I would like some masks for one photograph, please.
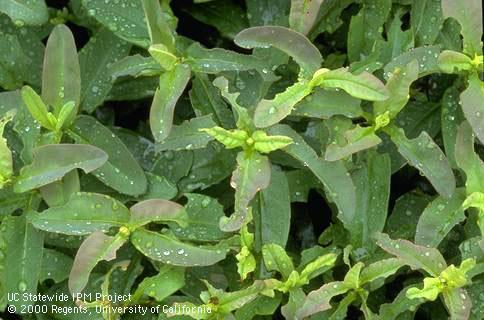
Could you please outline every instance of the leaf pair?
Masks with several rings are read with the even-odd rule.
[[[217,126],[212,128],[200,129],[207,133],[223,144],[226,148],[230,149],[240,147],[249,152],[252,149],[260,153],[269,153],[285,147],[292,143],[292,139],[286,136],[272,135],[267,135],[264,131],[258,130],[254,131],[250,137],[246,131],[238,129],[228,130]]]
[[[366,299],[368,292],[363,286],[371,287],[371,285],[396,273],[403,265],[402,261],[392,258],[378,261],[367,266],[360,262],[351,267],[346,274],[343,281],[335,281],[325,284],[320,288],[309,293],[302,302],[302,304],[296,313],[296,319],[303,319],[309,316],[332,308],[330,301],[333,297],[346,293],[345,302],[341,302],[338,308],[334,311],[333,316],[339,315],[345,317],[349,304],[359,297],[362,301],[361,310],[366,313],[370,312],[366,305]]]
[[[80,247],[75,259],[69,282],[70,291],[74,293],[81,292],[88,280],[89,275],[97,263],[102,260],[111,260],[115,258],[117,250],[129,239],[138,250],[148,257],[167,264],[185,266],[211,265],[225,258],[228,248],[223,244],[216,246],[196,246],[182,242],[171,236],[146,230],[142,226],[154,222],[175,222],[180,227],[186,227],[188,218],[184,209],[181,205],[165,200],[149,200],[136,204],[128,210],[123,204],[113,198],[104,195],[87,193],[77,193],[72,196],[68,203],[62,206],[51,208],[41,213],[31,215],[30,219],[35,227],[42,230],[70,235],[83,235],[90,234]],[[112,228],[120,228],[115,236],[104,235]]]
[[[436,249],[431,247],[425,247],[416,245],[406,240],[393,240],[384,234],[378,234],[376,237],[378,245],[388,252],[396,256],[413,269],[415,270],[420,269],[428,273],[433,277],[424,279],[424,285],[423,289],[411,288],[406,291],[406,295],[409,299],[422,298],[430,300],[434,300],[439,293],[443,293],[444,301],[451,317],[457,319],[467,319],[470,313],[470,307],[467,301],[468,297],[467,292],[461,288],[468,283],[466,274],[475,266],[475,260],[469,259],[463,260],[459,269],[453,265],[448,266],[440,252]]]

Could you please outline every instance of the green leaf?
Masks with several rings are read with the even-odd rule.
[[[211,143],[206,148],[193,151],[193,162],[186,175],[179,180],[179,188],[184,192],[191,192],[197,189],[201,189],[203,190],[213,186],[217,188],[215,185],[220,182],[229,177],[233,170],[236,164],[236,151],[225,149],[221,144]]]
[[[320,72],[316,73],[312,81],[314,86],[320,86],[323,88],[331,88],[342,89],[355,98],[372,101],[380,101],[388,99],[389,95],[388,90],[378,78],[367,72],[363,72],[357,75],[354,75],[345,68],[339,68],[341,69],[331,70],[320,69]]]
[[[289,87],[284,91],[278,94],[271,100],[262,99],[258,104],[255,110],[254,117],[254,124],[260,128],[268,127],[278,123],[290,114],[295,105],[311,93],[312,88],[307,81],[296,82],[296,83]]]
[[[334,253],[329,253],[318,257],[313,261],[307,264],[302,270],[300,274],[303,281],[307,283],[312,279],[323,273],[334,266],[336,262],[338,256]]]
[[[282,275],[284,280],[288,279],[294,268],[293,262],[287,254],[284,248],[279,245],[274,243],[266,244],[262,247],[262,253],[265,265],[268,271],[277,271]]]
[[[190,121],[186,121],[179,125],[175,125],[166,139],[160,144],[156,145],[156,151],[175,150],[191,150],[205,148],[210,141],[212,141],[212,136],[201,131],[204,128],[211,128],[217,124],[212,119],[211,115],[193,118]]]
[[[396,258],[388,258],[390,259],[385,259],[377,261],[365,267],[361,272],[360,279],[360,283],[362,286],[366,284],[370,284],[375,281],[382,278],[384,279],[396,273],[404,264],[400,259]]]
[[[471,128],[469,124],[464,121],[458,128],[455,143],[455,157],[457,165],[464,171],[466,178],[466,190],[467,194],[484,190],[484,162],[474,150],[474,136]]]
[[[479,295],[483,292],[484,286],[484,282],[482,281],[477,281],[470,285],[465,289],[467,292],[469,299],[464,303],[468,304],[468,301],[473,302],[478,301],[479,297]],[[471,314],[476,317],[474,318],[477,319],[481,318],[484,314],[484,309],[482,305],[483,304],[480,304],[472,303],[471,310]]]
[[[40,188],[40,192],[42,197],[49,207],[60,206],[66,204],[72,194],[80,191],[80,185],[79,176],[77,170],[73,170],[66,174],[61,180],[53,182]]]
[[[441,126],[443,142],[445,148],[445,152],[453,168],[457,168],[455,153],[456,142],[459,126],[465,119],[461,108],[459,104],[460,98],[460,92],[455,85],[446,90],[442,98]],[[473,130],[469,128],[469,135]]]
[[[269,129],[267,133],[288,136],[295,142],[282,150],[287,153],[308,167],[313,173],[324,185],[328,192],[330,199],[335,202],[339,210],[349,217],[355,215],[356,203],[355,187],[352,180],[348,175],[345,166],[340,162],[329,162],[319,157],[313,149],[292,129],[288,126],[284,125],[278,125]]]
[[[108,67],[107,71],[111,78],[111,80],[125,76],[139,77],[142,76],[153,76],[158,75],[162,73],[162,69],[158,62],[151,57],[146,57],[136,54],[137,55],[127,56],[114,63]]]
[[[57,25],[51,33],[47,42],[45,53],[42,78],[42,99],[44,103],[52,107],[54,111],[54,115],[58,115],[63,106],[70,101],[75,102],[76,111],[76,115],[80,102],[81,80],[78,56],[75,42],[72,34],[68,27],[64,25]],[[72,116],[66,123],[71,124],[74,119]]]
[[[267,135],[264,131],[256,130],[251,137],[254,142],[254,149],[261,153],[268,153],[284,148],[292,143],[292,139],[288,137],[284,136],[276,135]]]
[[[220,94],[220,92],[210,81],[207,75],[199,73],[196,73],[192,83],[192,88],[189,93],[192,106],[197,116],[207,115],[211,114],[214,121],[220,126],[226,128],[233,128],[235,125],[233,116]]]
[[[443,24],[441,31],[438,37],[436,42],[441,44],[442,49],[446,49],[456,51],[462,51],[462,38],[460,33],[461,31],[461,26],[457,20],[453,19],[446,19]]]
[[[34,228],[26,219],[26,213],[22,216],[8,216],[2,222],[2,228],[5,228],[5,236],[6,248],[4,249],[5,259],[4,265],[6,273],[4,281],[2,278],[3,290],[8,293],[21,295],[28,294],[36,295],[40,272],[40,266],[42,262],[42,256],[44,240],[43,234]],[[21,306],[34,305],[35,301],[21,298],[8,301],[8,304],[21,308]],[[13,270],[16,272],[8,272]]]
[[[175,65],[179,62],[179,58],[173,54],[169,52],[166,46],[162,44],[154,44],[150,46],[148,50],[152,57],[160,64],[163,69],[168,70],[168,71],[173,69]]]
[[[303,35],[297,32],[284,27],[276,26],[267,26],[263,27],[254,27],[246,29],[239,33],[234,39],[235,43],[241,47],[249,49],[256,48],[267,48],[271,46],[281,50],[293,58],[300,66],[302,75],[307,79],[311,78],[314,73],[318,70],[322,62],[322,56],[318,49]]]
[[[41,77],[44,51],[45,46],[41,39],[46,35],[39,35],[39,28],[17,27],[13,21],[6,15],[0,15],[0,23],[3,34],[1,38],[0,52],[4,55],[0,59],[0,64],[4,64],[0,68],[0,83],[2,83],[2,69],[6,70],[7,74],[11,71],[14,78],[22,79],[37,89],[41,86]],[[20,83],[14,87],[17,88],[22,85]]]
[[[4,117],[0,118],[0,189],[2,189],[4,185],[10,178],[13,174],[13,164],[12,153],[7,144],[7,140],[3,137],[5,125],[12,120],[14,116],[13,111],[9,111]]]
[[[65,234],[70,235],[87,235],[97,231],[107,232],[111,227],[120,227],[126,224],[130,218],[129,210],[121,203],[115,199],[106,195],[78,192],[73,195],[65,205],[50,208],[32,217],[32,224],[37,228],[45,231]]]
[[[453,227],[465,219],[464,211],[462,208],[462,204],[465,199],[465,189],[456,189],[454,194],[449,198],[438,197],[428,205],[422,213],[419,219],[416,230],[415,239],[416,245],[437,247],[439,244]]]
[[[148,30],[151,41],[151,44],[161,44],[168,48],[170,52],[175,52],[175,41],[174,32],[169,22],[173,18],[168,16],[169,13],[163,11],[159,1],[153,0],[143,0],[142,3],[145,16],[148,27]]]
[[[166,177],[159,176],[148,172],[145,172],[146,176],[148,180],[148,188],[146,193],[142,196],[141,196],[140,200],[155,199],[155,198],[162,199],[172,199],[178,194],[178,190],[174,183],[170,182]]]
[[[462,260],[472,258],[476,259],[477,263],[481,263],[484,262],[484,251],[480,248],[484,244],[483,240],[481,236],[476,236],[474,237],[473,237],[463,241],[459,246],[459,250],[461,255]]]
[[[254,55],[248,55],[237,53],[232,51],[219,48],[208,49],[204,48],[198,43],[194,43],[187,48],[185,53],[188,58],[184,61],[191,67],[194,72],[209,74],[217,74],[224,71],[242,71],[257,70],[263,78],[270,82],[278,79],[274,74],[272,70],[267,68],[267,63],[261,59]]]
[[[472,56],[482,54],[482,46],[481,39],[483,31],[482,14],[482,2],[478,0],[470,0],[463,3],[459,1],[446,0],[442,0],[442,9],[444,17],[451,17],[457,20],[462,25],[461,33],[464,39],[464,52]]]
[[[387,82],[386,86],[390,94],[389,99],[382,101],[378,101],[374,103],[374,110],[377,115],[381,115],[388,111],[390,119],[395,118],[398,113],[405,107],[410,97],[409,92],[411,84],[418,78],[419,67],[417,61],[413,60],[401,69],[397,68],[392,72]]]
[[[330,301],[332,297],[342,294],[346,293],[350,288],[345,285],[344,282],[338,281],[333,281],[335,282],[330,282],[324,285],[320,288],[309,293],[303,303],[300,307],[296,314],[298,319],[303,319],[311,315],[327,310],[331,308]]]
[[[387,234],[379,233],[374,236],[377,241],[377,245],[386,251],[396,256],[413,269],[422,269],[424,270],[434,277],[438,276],[447,266],[445,261],[440,252],[436,249],[416,245],[409,241],[400,239],[396,240],[392,240]]]
[[[428,134],[424,130],[416,139],[408,139],[403,130],[392,126],[389,131],[392,140],[396,145],[401,155],[406,158],[410,165],[416,168],[425,175],[436,190],[444,197],[450,197],[453,193],[455,189],[455,179],[452,170],[448,161],[444,154]]]
[[[249,137],[246,131],[237,129],[229,130],[216,126],[211,128],[204,128],[200,130],[206,133],[211,136],[224,145],[226,149],[231,149],[239,147],[246,147],[246,142]]]
[[[433,198],[416,190],[412,192],[409,192],[398,198],[392,211],[387,220],[385,228],[385,232],[395,238],[405,239],[409,240],[414,239],[415,231],[418,221],[418,217]]]
[[[240,276],[241,281],[245,281],[247,278],[249,273],[251,273],[255,271],[256,267],[257,264],[254,256],[250,251],[249,247],[245,245],[243,246],[242,246],[238,254],[235,256],[237,260],[237,271]],[[243,229],[245,228],[244,226]]]
[[[343,134],[346,141],[346,145],[339,145],[336,141],[328,145],[325,152],[325,160],[330,161],[335,161],[340,160],[365,149],[369,149],[381,143],[381,139],[375,134],[375,129],[372,127],[361,127],[357,125],[356,127],[347,131]]]
[[[79,143],[90,144],[99,148],[105,151],[109,157],[107,162],[93,173],[98,179],[108,186],[124,194],[137,196],[145,192],[147,187],[147,182],[145,174],[133,156],[124,144],[114,133],[104,126],[93,117],[81,115],[83,116],[78,116],[70,132],[73,138]]]
[[[406,294],[409,299],[420,299],[418,298],[434,301],[443,289],[442,283],[441,283],[440,279],[436,278],[431,278],[427,277],[423,279],[424,284],[424,288],[420,289],[414,287],[407,290]]]
[[[359,192],[356,194],[358,214],[354,216],[347,216],[344,211],[337,216],[344,224],[346,229],[350,231],[351,243],[355,248],[359,248],[363,247],[368,249],[373,247],[372,235],[376,232],[381,232],[384,227],[387,214],[390,192],[391,164],[388,156],[379,154],[375,151],[369,152],[365,164],[353,173],[352,177],[356,188]]]
[[[319,10],[323,0],[318,0],[314,1],[308,0],[291,0],[291,7],[289,17],[289,24],[292,29],[306,35],[311,29],[315,23],[318,16]]]
[[[16,26],[21,27],[25,25],[41,25],[47,22],[49,17],[48,9],[44,0],[6,0],[0,2],[0,11],[8,15],[12,20]]]
[[[32,88],[28,86],[24,86],[21,91],[23,101],[25,105],[28,109],[30,113],[34,118],[36,120],[44,127],[50,130],[54,130],[56,123],[52,123],[51,119],[48,115],[49,112],[47,107],[44,103],[41,98]]]
[[[451,74],[456,73],[463,71],[469,71],[473,69],[472,60],[466,55],[462,53],[454,51],[448,50],[443,50],[439,56],[438,61],[438,66],[442,72]]]
[[[69,275],[73,262],[72,258],[58,251],[52,249],[44,248],[42,258],[42,262],[39,279],[40,282],[44,282],[46,280],[52,280],[56,283],[59,283],[67,279],[68,279]]]
[[[189,175],[190,170],[193,165],[194,161],[193,151],[186,151],[167,151],[163,153],[160,153],[153,166],[152,171],[155,174],[166,178],[170,183],[176,184],[184,177]]]
[[[126,234],[119,233],[114,237],[106,235],[99,231],[96,231],[84,240],[80,246],[75,257],[69,277],[68,284],[69,290],[72,295],[76,295],[82,292],[88,282],[90,273],[98,263],[103,260],[110,261],[115,259],[117,250],[126,242],[127,238]]]
[[[248,320],[252,319],[258,315],[265,315],[270,316],[274,314],[279,306],[281,298],[277,296],[273,298],[265,296],[259,295],[257,298],[241,307],[234,312],[236,319],[241,320]]]
[[[184,220],[180,220],[186,225],[181,225],[170,222],[168,224],[171,230],[177,238],[184,240],[209,241],[213,241],[222,239],[226,237],[226,234],[219,229],[219,219],[226,214],[224,214],[223,206],[215,199],[205,195],[192,193],[187,193],[183,195],[188,199],[185,209],[187,215]]]
[[[128,55],[131,45],[121,39],[116,37],[110,30],[103,28],[90,38],[89,42],[83,47],[79,54],[79,58],[82,88],[80,97],[81,103],[81,108],[87,112],[93,112],[97,107],[103,103],[112,87],[112,83],[111,76],[109,72],[109,66]]]
[[[268,187],[262,190],[256,197],[258,201],[256,206],[254,206],[254,217],[256,229],[256,234],[257,240],[261,245],[265,244],[272,243],[282,246],[285,246],[288,239],[291,219],[291,213],[289,187],[287,179],[284,173],[272,167],[271,176],[271,182]]]
[[[81,0],[83,6],[87,11],[88,15],[92,17],[119,37],[134,44],[145,48],[149,46],[150,42],[145,18],[142,6],[140,1],[120,0],[116,2],[112,1],[84,0]]]
[[[4,89],[11,90],[15,89],[21,86],[24,80],[29,61],[28,57],[21,47],[18,36],[10,34],[2,34],[0,36],[0,84]]]
[[[230,93],[229,90],[229,83],[226,77],[218,77],[213,81],[213,85],[219,89],[222,96],[232,105],[232,108],[235,112],[236,116],[236,125],[238,129],[249,131],[253,131],[254,127],[252,120],[249,115],[248,110],[241,106],[237,101],[240,95],[240,92]]]
[[[484,108],[482,102],[484,99],[484,89],[483,82],[479,78],[475,72],[469,78],[469,85],[465,91],[460,95],[462,109],[466,118],[471,126],[478,139],[484,144]]]
[[[0,188],[0,206],[2,210],[0,217],[2,217],[10,215],[17,210],[25,207],[28,202],[31,195],[27,193],[18,194],[13,191],[11,187],[7,188],[3,187],[5,188]]]
[[[151,106],[149,120],[152,134],[157,142],[162,142],[170,133],[173,123],[174,109],[176,104],[186,87],[191,75],[190,67],[185,64],[177,64],[173,70],[168,71],[161,75],[160,80],[160,86],[156,92]]]
[[[90,145],[82,145],[62,144],[60,145],[48,145],[39,147],[34,150],[34,158],[33,163],[22,168],[21,172],[14,186],[15,192],[25,192],[43,186],[60,179],[66,174],[74,169],[79,168],[88,173],[95,170],[100,167],[106,162],[108,157],[106,153],[100,149]]]
[[[23,148],[21,148],[20,156],[21,160],[25,163],[32,163],[33,159],[34,149],[36,148],[38,140],[40,139],[40,126],[36,120],[32,117],[26,108],[23,103],[19,105],[23,107],[18,111],[14,123],[14,130],[18,135],[23,145]]]
[[[165,266],[160,269],[158,274],[152,277],[146,277],[138,286],[132,297],[141,297],[144,295],[154,298],[156,301],[160,302],[176,292],[180,289],[185,286],[185,270],[182,268],[178,268],[169,266]],[[137,301],[134,298],[133,301]]]
[[[452,264],[442,271],[440,275],[440,279],[445,283],[446,287],[450,289],[455,288],[459,288],[465,286],[469,281],[467,274],[475,267],[476,263],[474,258],[470,258],[462,261],[460,266],[456,267]]]
[[[134,231],[131,236],[131,241],[136,248],[145,255],[153,260],[160,261],[166,264],[181,266],[206,266],[214,264],[226,258],[228,248],[222,245],[214,246],[197,246],[187,243],[181,242],[175,238],[159,233],[146,230],[141,228]]]
[[[152,222],[165,222],[172,221],[177,223],[181,226],[186,226],[187,213],[185,211],[182,205],[168,200],[158,199],[152,199],[139,202],[130,208],[131,216],[130,224],[131,228],[138,228]]]
[[[227,314],[234,310],[235,310],[252,301],[255,299],[267,290],[266,285],[263,281],[256,280],[253,284],[248,287],[247,288],[232,292],[220,292],[221,290],[218,292],[213,292],[216,294],[211,297],[217,297],[220,305],[219,309],[222,314]]]
[[[348,287],[349,288],[356,289],[360,287],[360,279],[359,281],[361,270],[364,266],[363,262],[358,262],[353,266],[349,269],[344,278],[344,285]]]
[[[61,109],[57,118],[57,122],[55,127],[55,131],[60,132],[62,128],[68,127],[71,125],[70,120],[71,119],[75,118],[77,111],[75,105],[73,101],[69,101],[71,102],[66,103]]]
[[[294,288],[289,291],[289,297],[286,305],[282,306],[281,308],[281,312],[285,319],[299,319],[296,315],[296,314],[299,309],[299,308],[304,301],[305,297],[305,295],[304,291],[300,288]]]
[[[425,0],[420,1],[418,0],[412,0],[411,22],[411,26],[415,39],[416,45],[418,46],[433,45],[438,35],[443,21],[443,17],[441,11],[441,5],[439,1]]]
[[[142,77],[134,79],[128,78],[116,82],[113,86],[106,100],[113,101],[123,101],[121,100],[133,101],[148,98],[152,98],[155,93],[157,88],[159,84],[159,77]]]
[[[360,100],[352,97],[344,91],[326,90],[322,88],[314,88],[313,93],[302,100],[301,102],[297,103],[291,115],[296,116],[312,117],[313,118],[328,119],[335,115],[343,115],[350,118],[360,117],[363,112],[360,106]]]
[[[377,41],[383,40],[382,34],[383,26],[386,21],[391,9],[391,0],[375,0],[373,1],[364,1],[361,9],[358,14],[352,17],[349,27],[347,43],[348,51],[348,55],[350,62],[362,60],[372,52]]]
[[[438,58],[441,50],[439,46],[426,46],[412,49],[392,59],[384,68],[384,76],[387,80],[397,67],[401,69],[414,60],[418,60],[419,70],[419,78],[428,75],[432,73],[439,73],[440,71],[438,64]]]
[[[463,320],[470,319],[470,314],[472,307],[472,302],[466,290],[459,288],[458,289],[448,290],[443,292],[444,301],[450,316],[450,319]]]
[[[237,156],[237,167],[232,176],[230,184],[235,190],[235,198],[234,213],[228,218],[223,216],[220,221],[220,230],[227,232],[235,231],[241,228],[246,219],[250,202],[254,197],[258,191],[267,188],[270,182],[271,168],[268,158],[255,152],[249,154],[242,151]]]

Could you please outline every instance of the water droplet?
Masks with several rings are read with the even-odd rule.
[[[21,292],[25,292],[27,289],[27,283],[25,281],[21,280],[18,284],[18,290]]]
[[[203,199],[201,203],[201,206],[204,208],[208,207],[209,203],[210,205],[211,199],[207,197],[208,198]]]

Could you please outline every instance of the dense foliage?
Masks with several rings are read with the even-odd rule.
[[[0,300],[1,317],[29,319],[280,319],[484,319],[484,105],[482,39],[482,5],[480,0],[202,0],[188,1],[150,0],[0,0]]]

